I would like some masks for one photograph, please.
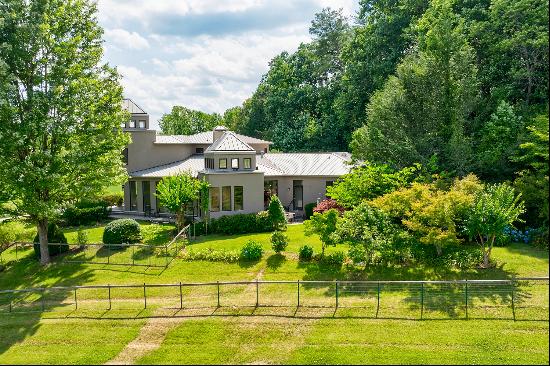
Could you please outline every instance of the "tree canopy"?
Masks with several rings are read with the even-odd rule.
[[[162,133],[169,135],[189,135],[212,130],[216,126],[222,123],[222,117],[216,113],[212,114],[190,109],[182,106],[174,106],[170,113],[163,115],[159,121]]]
[[[64,1],[60,0],[12,0],[0,2],[0,142],[0,183],[3,193],[16,207],[16,213],[25,214],[37,225],[40,239],[41,263],[49,263],[47,230],[48,222],[54,220],[64,205],[79,198],[93,196],[109,185],[122,182],[127,176],[120,155],[130,139],[121,130],[121,123],[128,120],[129,116],[122,108],[122,89],[117,71],[102,62],[102,30],[98,23],[96,2],[85,0]]]

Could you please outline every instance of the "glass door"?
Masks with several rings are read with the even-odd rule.
[[[294,210],[302,210],[303,208],[303,189],[302,180],[294,180],[293,183],[293,206]]]

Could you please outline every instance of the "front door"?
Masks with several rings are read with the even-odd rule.
[[[294,180],[293,183],[293,208],[295,211],[298,210],[303,210],[303,189],[302,180]]]

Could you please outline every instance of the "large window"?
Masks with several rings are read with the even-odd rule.
[[[231,186],[223,186],[222,189],[222,211],[231,211]]]
[[[130,181],[129,184],[129,195],[130,203],[129,207],[130,211],[137,211],[137,188],[136,181]]]
[[[271,195],[278,195],[278,180],[268,180],[264,181],[264,206],[266,209],[269,203]]]
[[[158,196],[159,192],[158,191],[158,186],[160,182],[161,181],[156,181],[155,184],[155,188],[156,196],[155,194],[156,206],[156,211],[159,213],[164,213],[168,212],[166,208],[160,205],[160,202]]]
[[[124,164],[128,165],[128,148],[125,148],[122,153],[123,157],[122,159],[123,159]]]
[[[231,168],[234,169],[239,169],[239,159],[237,158],[232,158],[231,161]]]
[[[219,161],[219,169],[227,169],[227,158],[220,158]]]
[[[205,168],[208,169],[214,169],[214,159],[212,158],[205,158]]]
[[[244,169],[250,169],[251,167],[251,158],[244,158],[243,161],[243,165]]]
[[[213,212],[219,212],[220,210],[220,196],[219,187],[210,187],[210,210]]]
[[[243,210],[243,186],[235,186],[234,189],[234,211]]]
[[[147,213],[150,213],[151,209],[151,203],[150,186],[150,182],[148,181],[142,181],[142,189],[143,207],[143,211]]]

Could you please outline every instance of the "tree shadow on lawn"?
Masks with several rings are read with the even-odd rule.
[[[4,293],[0,293],[0,338],[0,354],[2,354],[15,344],[20,343],[26,338],[36,333],[40,326],[40,321],[44,311],[54,309],[74,308],[72,297],[73,291],[69,288],[43,291]],[[42,268],[33,252],[17,261],[12,261],[0,275],[0,289],[47,288],[59,286],[76,286],[84,284],[94,276],[90,271],[82,271],[82,264],[66,264],[60,263],[60,258],[54,257],[52,264]]]
[[[335,297],[335,281],[411,281],[434,280],[449,280],[500,279],[504,280],[511,279],[517,274],[513,271],[504,269],[504,263],[489,269],[472,269],[460,270],[448,268],[429,267],[424,265],[404,266],[368,266],[364,269],[348,266],[341,267],[317,262],[300,262],[297,268],[305,268],[304,281],[328,281],[324,283],[303,283],[305,289],[325,289],[322,296],[329,297]],[[458,317],[464,313],[465,303],[465,285],[425,285],[422,300],[422,284],[381,284],[381,297],[393,295],[397,305],[419,312],[423,300],[425,310],[442,313],[451,318]],[[472,303],[483,304],[487,306],[511,307],[512,298],[512,286],[508,284],[469,284],[468,300]],[[340,283],[339,288],[339,296],[343,298],[377,298],[378,284],[366,284]],[[514,301],[518,304],[532,296],[527,289],[516,286],[514,290]]]

